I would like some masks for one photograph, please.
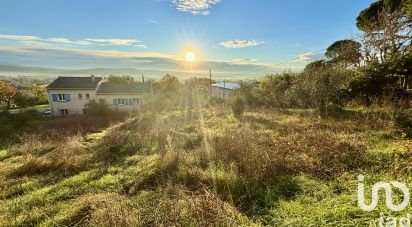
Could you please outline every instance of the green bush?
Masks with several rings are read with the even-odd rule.
[[[99,102],[94,101],[96,100],[92,100],[86,104],[85,107],[85,113],[86,115],[99,116],[107,116],[111,114],[112,112],[107,103],[103,100],[99,100]]]
[[[231,102],[231,108],[235,117],[239,117],[240,116],[244,113],[245,107],[245,102],[243,98],[239,96],[236,96]]]
[[[403,133],[405,133],[407,137],[412,138],[412,109],[407,109],[409,110],[401,110],[396,112],[395,114],[395,118],[394,118],[396,126],[400,128],[401,129]]]

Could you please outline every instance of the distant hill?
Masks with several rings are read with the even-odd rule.
[[[49,77],[66,76],[71,76],[69,75],[77,76],[81,75],[83,76],[92,74],[105,76],[112,75],[128,75],[140,77],[143,73],[146,78],[154,79],[158,79],[162,78],[165,74],[171,74],[183,80],[193,77],[209,77],[209,72],[186,72],[171,70],[157,70],[147,69],[125,68],[97,68],[75,69],[53,68],[30,66],[23,66],[0,62],[0,75],[3,74],[7,76],[28,75]],[[232,80],[241,79],[245,80],[245,77],[239,74],[226,73],[220,72],[214,72],[213,77],[215,80],[232,79]]]
[[[16,65],[4,63],[0,63],[0,72],[7,72],[26,73],[56,73],[60,71],[60,69],[50,68],[37,67],[23,66]]]

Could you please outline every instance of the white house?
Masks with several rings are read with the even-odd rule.
[[[210,96],[214,98],[221,99],[229,99],[234,93],[234,91],[241,88],[241,85],[237,83],[225,82],[219,82],[221,83],[216,83],[211,85],[210,90]]]
[[[142,104],[145,96],[150,92],[150,88],[149,84],[139,83],[130,83],[114,82],[104,81],[98,85],[96,93],[96,100],[103,100],[112,108],[121,111],[126,111],[135,110],[139,108]]]
[[[110,107],[121,111],[134,110],[140,108],[144,95],[151,89],[147,84],[118,82],[111,82],[106,80],[101,77],[92,76],[88,77],[59,77],[47,86],[47,89],[51,112],[53,116],[80,115],[85,113],[85,105],[92,100],[98,102],[103,99]]]

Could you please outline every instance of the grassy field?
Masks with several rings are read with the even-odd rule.
[[[411,158],[412,141],[402,137],[392,122],[390,113],[379,110],[351,110],[344,118],[322,119],[312,110],[279,110],[259,109],[249,110],[241,117],[235,118],[228,107],[223,104],[210,104],[202,99],[196,98],[194,108],[183,106],[161,111],[143,111],[123,121],[81,133],[73,131],[62,136],[39,136],[35,133],[25,135],[23,140],[3,147],[0,153],[0,226],[211,226],[249,226],[253,225],[290,226],[371,226],[381,212],[389,214],[382,201],[375,212],[364,212],[357,207],[357,175],[365,174],[367,187],[380,180],[398,180],[408,184],[412,179],[409,175]],[[396,216],[410,212],[410,208],[400,213],[392,213]]]

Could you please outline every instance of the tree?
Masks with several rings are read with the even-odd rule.
[[[295,79],[296,75],[290,72],[286,72],[282,74],[270,75],[266,76],[261,82],[259,88],[259,92],[265,103],[271,106],[280,108],[284,108],[290,106],[286,95],[287,90],[291,87],[293,82]]]
[[[38,104],[43,104],[47,103],[47,94],[46,87],[42,85],[38,85],[34,84],[29,88],[35,99],[35,103]]]
[[[324,110],[328,104],[341,104],[342,102],[343,96],[348,87],[348,84],[353,73],[353,71],[345,68],[340,67],[324,61],[316,61],[306,66],[304,70],[303,76],[303,80],[300,85],[303,86],[309,95],[312,102],[312,106],[316,107],[320,111]]]
[[[410,1],[403,1],[402,4],[402,11],[407,17],[412,18],[412,1],[408,0]]]
[[[258,96],[257,88],[259,85],[259,83],[255,82],[244,82],[241,84],[241,88],[239,90],[240,96],[241,94],[244,98],[247,105],[251,107],[255,107],[261,104],[261,103]]]
[[[380,0],[373,3],[366,9],[360,12],[356,24],[359,29],[365,33],[365,47],[367,48],[366,53],[367,60],[372,60],[377,58],[381,61],[383,61],[398,54],[403,55],[410,47],[412,36],[412,23],[410,11],[411,5],[410,1],[400,0]]]
[[[134,83],[135,81],[133,77],[128,75],[119,76],[111,75],[108,78],[108,79],[110,82],[125,83]]]
[[[361,50],[362,45],[359,42],[351,40],[341,40],[335,42],[327,48],[327,50],[325,54],[328,59],[331,61],[329,62],[338,63],[342,63],[346,68],[350,65],[359,66],[362,57]]]
[[[367,81],[373,82],[375,78],[379,78],[380,83],[387,80],[388,84],[380,84],[379,88],[389,86],[403,88],[407,88],[409,78],[412,72],[411,66],[412,52],[411,46],[412,38],[412,1],[408,0],[380,0],[373,3],[367,8],[360,13],[357,19],[357,27],[365,33],[364,40],[365,61],[375,67],[371,68],[367,67],[361,70],[364,77],[362,80],[367,79]],[[375,90],[373,93],[377,93]]]
[[[25,94],[21,92],[17,92],[17,93],[13,98],[15,104],[20,107],[25,107],[34,106],[36,103],[36,98],[32,96]]]
[[[16,88],[13,86],[3,81],[0,81],[0,102],[4,102],[7,103],[7,107],[10,108],[11,102],[13,99],[17,94],[18,93]]]
[[[177,92],[180,88],[180,83],[177,77],[173,76],[169,74],[166,74],[160,81],[160,89],[162,93],[170,93]]]

